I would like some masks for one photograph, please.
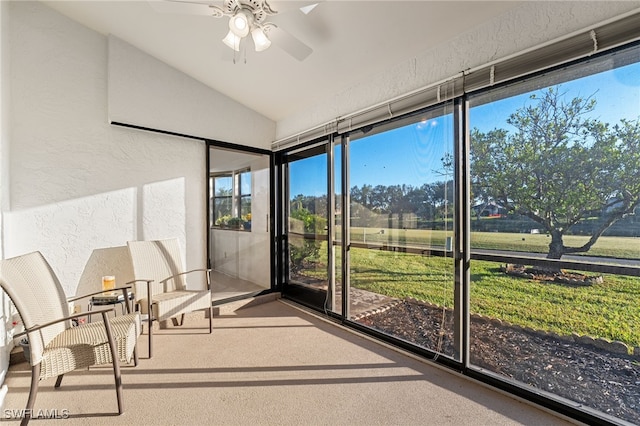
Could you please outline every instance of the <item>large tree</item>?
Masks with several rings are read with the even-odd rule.
[[[514,130],[496,129],[484,133],[475,128],[471,135],[471,159],[472,189],[476,198],[496,201],[512,212],[526,216],[533,220],[551,236],[547,258],[559,259],[565,254],[587,252],[612,224],[635,211],[640,201],[640,117],[633,121],[623,120],[613,126],[593,118],[596,102],[593,97],[568,99],[558,86],[531,97],[531,105],[516,110],[506,121]],[[600,216],[587,242],[577,247],[566,246],[562,238],[578,223],[594,216]]]

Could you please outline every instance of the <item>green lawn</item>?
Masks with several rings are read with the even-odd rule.
[[[473,261],[471,265],[471,285],[470,304],[471,312],[497,318],[511,323],[565,335],[573,333],[621,341],[632,346],[640,346],[640,278],[606,275],[603,283],[587,287],[573,287],[557,284],[544,284],[536,281],[508,276],[498,271],[499,265],[491,262]],[[361,249],[351,249],[351,284],[355,287],[399,298],[410,297],[453,308],[453,262],[451,258],[428,257],[392,252]]]
[[[351,241],[358,242],[397,244],[408,244],[431,245],[440,247],[444,246],[446,236],[453,236],[453,232],[437,231],[417,229],[391,229],[351,228]],[[498,233],[492,232],[471,232],[471,247],[479,249],[496,249],[540,253],[546,253],[551,239],[544,234]],[[640,238],[628,237],[605,237],[600,238],[587,254],[591,256],[598,256],[636,259],[640,258]],[[589,237],[568,235],[564,239],[565,245],[573,247],[581,246],[587,241]]]
[[[511,323],[565,335],[574,333],[621,341],[631,346],[640,346],[640,278],[611,275],[606,275],[603,283],[585,287],[574,287],[558,284],[548,284],[526,279],[507,276],[499,271],[499,263],[471,261],[470,312],[497,318]],[[387,251],[351,248],[351,286],[399,298],[410,297],[449,307],[453,306],[453,289],[454,277],[453,262],[452,258],[430,257]],[[535,251],[543,251],[547,237],[543,235],[476,233],[471,237],[483,247]],[[445,233],[416,230],[385,230],[385,234],[367,235],[367,241],[372,242],[371,237],[384,238],[390,245],[394,242],[444,244]],[[598,243],[596,252],[603,256],[632,257],[638,258],[638,240],[633,238],[603,237]],[[326,243],[323,243],[318,263],[326,265]],[[326,280],[326,274],[321,268],[309,274]],[[353,231],[354,240],[358,232],[362,235],[362,229]],[[509,240],[513,243],[514,247],[504,247]]]

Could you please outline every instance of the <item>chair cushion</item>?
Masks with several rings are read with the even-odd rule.
[[[110,364],[112,360],[104,324],[100,321],[93,322],[70,328],[56,336],[46,347],[42,358],[40,379],[54,377],[76,369],[88,367],[93,365]],[[140,314],[135,313],[115,317],[110,319],[112,331],[119,355],[120,361],[130,362],[137,339],[141,332]]]
[[[196,310],[207,309],[212,305],[211,294],[208,290],[204,291],[178,290],[168,292],[155,295],[152,301],[154,312],[154,316],[156,320],[163,321],[185,313],[189,313]],[[141,310],[143,314],[147,314],[147,300],[144,298],[140,300]]]

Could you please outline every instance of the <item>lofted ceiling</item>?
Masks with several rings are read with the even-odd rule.
[[[228,19],[194,15],[158,13],[147,1],[42,1],[47,5],[74,20],[105,35],[112,34],[244,105],[277,122],[382,71],[386,70],[495,17],[517,6],[519,1],[429,1],[323,0],[307,16],[291,5],[298,3],[301,7],[311,2],[268,1],[277,10],[279,6],[289,11],[268,19],[311,47],[313,51],[303,62],[294,58],[275,45],[262,52],[255,52],[250,41],[245,49],[236,54],[221,41],[228,31]],[[199,1],[220,6],[223,0]]]

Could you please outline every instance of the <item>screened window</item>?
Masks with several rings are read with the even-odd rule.
[[[640,95],[640,44],[579,60],[574,44],[605,46],[637,29],[637,14],[608,26],[466,74],[457,81],[447,82],[336,121],[321,131],[342,134],[340,172],[323,156],[313,162],[307,157],[289,165],[289,192],[281,209],[289,212],[288,243],[295,248],[281,259],[283,267],[290,266],[287,277],[309,285],[308,298],[303,300],[298,287],[283,285],[283,294],[342,317],[345,323],[455,368],[466,374],[590,424],[640,424],[638,389],[640,382]],[[336,240],[311,234],[294,214],[318,200],[328,200],[325,187],[343,203],[335,202],[335,217],[328,216],[325,223],[334,224]],[[316,291],[332,281],[337,283],[335,295]],[[552,52],[572,52],[559,59]],[[315,128],[306,137],[319,137]],[[307,192],[294,190],[305,184]]]
[[[248,169],[240,171],[228,172],[212,175],[210,179],[210,184],[213,204],[212,221],[211,226],[223,228],[249,230],[251,221],[251,202],[252,192],[251,171]]]
[[[640,344],[640,278],[625,275],[622,266],[637,265],[640,258],[640,224],[637,219],[640,196],[640,64],[637,50],[632,49],[472,96],[469,109],[471,203],[470,238],[472,252],[482,254],[484,258],[471,261],[470,304],[470,364],[476,367],[634,423],[640,422],[637,394],[626,390],[637,386],[640,369],[631,355]],[[622,267],[619,273],[603,273],[592,266],[600,264]],[[587,263],[560,267],[559,261]],[[503,255],[515,256],[515,260],[502,260]]]
[[[455,185],[453,165],[454,138],[453,115],[448,104],[445,108],[433,108],[411,117],[374,128],[361,135],[353,133],[349,142],[350,230],[350,314],[353,319],[366,326],[434,352],[458,359],[460,355],[459,338],[455,331],[454,292],[454,262],[450,251],[446,250],[454,236],[455,206],[453,197]],[[394,306],[384,312],[364,315],[360,294],[367,294]]]

